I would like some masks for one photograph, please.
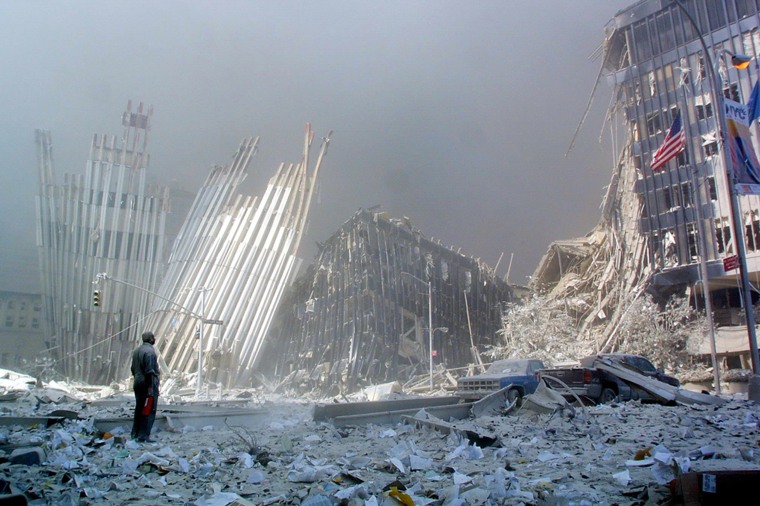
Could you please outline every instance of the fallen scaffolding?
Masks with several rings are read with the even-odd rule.
[[[329,143],[329,135],[323,139],[313,170],[309,170],[309,155],[314,134],[307,124],[302,161],[297,164],[281,164],[261,199],[233,194],[246,175],[249,164],[257,149],[258,138],[243,140],[231,165],[213,168],[198,194],[172,249],[167,272],[159,290],[152,314],[144,324],[159,336],[158,345],[170,371],[198,375],[209,381],[227,386],[248,383],[255,367],[270,324],[283,292],[297,267],[296,253],[305,227],[317,176]]]
[[[92,281],[96,273],[106,271],[147,289],[157,286],[163,262],[165,220],[168,207],[168,190],[146,184],[146,171],[149,160],[147,145],[152,109],[145,109],[142,103],[133,112],[131,101],[122,119],[123,133],[118,140],[116,136],[94,135],[85,174],[66,174],[63,185],[56,184],[52,158],[51,132],[38,130],[35,135],[38,147],[40,195],[37,199],[37,244],[39,253],[45,332],[50,337],[48,353],[56,359],[58,368],[68,377],[95,384],[108,382],[125,374],[125,361],[137,339],[140,318],[147,314],[149,294],[123,286],[109,286],[95,307]]]

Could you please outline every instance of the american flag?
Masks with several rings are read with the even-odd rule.
[[[666,163],[675,157],[685,149],[686,141],[686,136],[682,124],[680,111],[678,111],[668,132],[663,143],[655,153],[652,160],[651,169],[656,171],[663,167]]]

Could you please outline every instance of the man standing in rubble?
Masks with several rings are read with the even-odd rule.
[[[136,401],[131,437],[140,442],[151,442],[150,435],[155,418],[159,392],[160,374],[157,355],[154,348],[155,338],[153,332],[147,331],[142,334],[143,344],[133,352],[131,370],[134,380],[133,388]]]

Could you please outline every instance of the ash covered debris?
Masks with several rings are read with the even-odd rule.
[[[296,399],[266,396],[258,390],[227,391],[221,400],[204,403],[209,414],[226,402],[252,394],[270,414],[245,431],[231,423],[197,429],[187,427],[155,431],[153,444],[136,444],[126,436],[132,399],[110,388],[60,383],[39,388],[25,382],[6,386],[19,394],[14,400],[0,403],[0,477],[4,493],[21,494],[29,504],[181,504],[185,505],[304,504],[390,505],[401,499],[429,505],[542,504],[677,504],[690,473],[741,475],[760,472],[760,456],[757,452],[760,410],[756,403],[733,399],[721,406],[666,406],[633,402],[583,408],[570,417],[521,408],[502,416],[491,413],[444,423],[419,423],[433,420],[422,411],[406,423],[369,424],[337,427],[328,421],[315,421],[311,416],[312,405]],[[63,410],[74,414],[73,418],[58,417],[51,425],[20,426],[18,419],[47,416]],[[173,395],[167,409],[191,408],[202,410],[203,404],[185,404],[193,398]],[[106,433],[97,428],[100,420],[122,416],[125,426]],[[461,435],[488,436],[483,444]]]
[[[427,238],[406,219],[390,219],[385,213],[361,209],[321,246],[314,263],[296,283],[282,305],[262,363],[270,365],[283,386],[297,390],[316,390],[332,394],[352,392],[366,385],[391,381],[405,382],[416,375],[429,373],[431,368],[456,368],[479,362],[479,352],[494,344],[501,320],[501,313],[516,297],[513,288],[497,276],[492,269],[480,261],[443,246]]]

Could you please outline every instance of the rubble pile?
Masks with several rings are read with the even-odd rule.
[[[113,393],[98,401],[88,399],[104,393],[70,391],[56,397],[52,388],[33,387],[1,404],[0,433],[0,494],[24,494],[29,504],[159,504],[214,505],[274,504],[422,505],[537,504],[661,504],[670,501],[674,479],[683,472],[711,468],[760,472],[760,406],[737,398],[718,406],[667,406],[632,402],[541,413],[530,409],[530,402],[458,421],[431,423],[431,416],[423,410],[413,417],[423,422],[339,426],[328,421],[314,421],[311,404],[289,399],[267,399],[257,404],[267,415],[244,428],[227,421],[198,429],[184,425],[154,431],[154,443],[139,444],[127,438],[133,401],[126,393]],[[123,423],[107,433],[97,428],[101,419],[120,416]],[[211,413],[221,401],[204,403]],[[444,432],[434,427],[451,427]]]

